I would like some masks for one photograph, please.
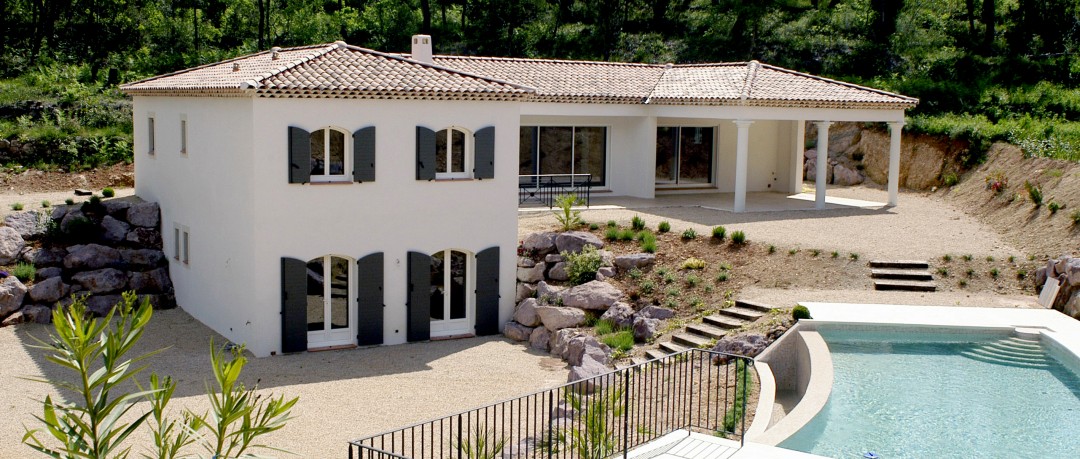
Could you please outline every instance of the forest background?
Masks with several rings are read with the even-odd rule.
[[[946,136],[969,143],[968,164],[978,163],[994,140],[1019,144],[1027,155],[1080,160],[1080,56],[1080,0],[334,0],[0,0],[0,145],[23,145],[0,158],[8,169],[78,170],[131,160],[131,102],[115,88],[118,84],[265,49],[337,41],[388,52],[408,52],[411,34],[432,34],[436,53],[662,63],[683,63],[755,60],[918,97],[922,103],[908,113],[907,131]]]

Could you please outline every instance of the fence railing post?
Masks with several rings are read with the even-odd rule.
[[[622,411],[623,413],[623,458],[627,459],[630,442],[629,435],[629,427],[631,416],[629,401],[629,392],[630,369],[623,369],[623,402],[624,406]]]
[[[554,426],[553,428],[554,412],[553,391],[548,391],[548,428],[547,455],[549,459],[552,458],[554,446],[553,441],[553,434]]]

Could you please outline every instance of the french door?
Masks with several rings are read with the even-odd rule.
[[[307,264],[308,283],[307,302],[307,317],[308,347],[313,348],[354,344],[356,336],[355,286],[356,282],[352,261],[346,258],[329,255],[310,260]]]
[[[474,297],[471,293],[474,289],[471,273],[473,268],[471,258],[467,253],[450,249],[438,252],[431,256],[431,273],[430,330],[432,337],[457,335],[472,333],[471,319]]]

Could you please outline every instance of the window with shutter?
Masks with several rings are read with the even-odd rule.
[[[375,181],[376,143],[376,131],[374,126],[369,126],[361,129],[354,132],[352,136],[353,140],[353,178],[355,182],[370,182]]]
[[[432,180],[436,178],[436,136],[434,131],[425,127],[416,126],[416,180]]]
[[[495,246],[484,250],[476,254],[476,309],[475,332],[477,336],[495,335],[499,333],[499,247]]]
[[[494,178],[494,171],[495,129],[492,125],[476,131],[474,135],[474,150],[475,154],[474,165],[474,177],[480,179]]]
[[[431,271],[432,261],[429,255],[417,252],[408,252],[408,285],[407,322],[407,340],[411,342],[418,341],[424,341],[430,339],[430,310],[431,288]]]
[[[383,329],[384,299],[383,293],[384,271],[384,258],[383,253],[379,252],[365,256],[357,261],[357,286],[358,290],[357,303],[358,312],[357,345],[378,345],[383,343]]]
[[[288,157],[289,175],[289,183],[309,183],[311,174],[311,136],[306,130],[296,127],[289,127],[288,135],[289,139],[289,153]]]
[[[307,263],[301,260],[292,258],[282,258],[282,300],[281,321],[282,327],[281,348],[283,353],[290,353],[306,351],[308,327],[307,320]]]

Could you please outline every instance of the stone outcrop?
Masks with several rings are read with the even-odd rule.
[[[629,271],[636,268],[639,269],[644,269],[650,267],[655,264],[656,257],[655,254],[647,253],[637,253],[633,254],[623,255],[614,257],[613,264],[621,271]]]
[[[602,320],[608,320],[618,327],[623,328],[630,328],[633,324],[634,309],[628,304],[621,302],[616,302],[599,318]]]
[[[527,327],[535,327],[541,324],[541,320],[536,310],[539,302],[534,298],[526,298],[519,303],[515,309],[513,320],[518,323]]]
[[[553,306],[540,306],[535,309],[544,326],[549,330],[554,331],[566,328],[571,328],[583,325],[586,321],[586,316],[584,311],[577,308]]]
[[[591,281],[584,284],[572,287],[561,293],[560,297],[565,306],[589,310],[607,310],[610,306],[623,297],[623,292],[607,282],[599,281]]]
[[[529,344],[531,348],[546,352],[550,349],[550,344],[551,332],[545,327],[536,327],[529,336]]]
[[[515,341],[525,341],[529,339],[530,335],[533,331],[533,327],[528,327],[519,323],[514,322],[510,322],[505,325],[503,332],[504,336]]]
[[[1035,277],[1036,289],[1041,290],[1048,278],[1057,279],[1060,286],[1056,299],[1050,307],[1074,318],[1080,319],[1080,258],[1075,258],[1069,255],[1064,255],[1060,257],[1048,260],[1045,266],[1040,267],[1036,270]]]
[[[771,341],[764,335],[756,333],[740,335],[732,337],[725,337],[717,341],[712,350],[716,352],[749,357],[755,357],[765,349]],[[721,364],[726,363],[726,359],[721,356],[718,356],[713,359]]]
[[[636,342],[648,342],[654,339],[657,333],[660,322],[660,320],[641,316],[636,316],[633,321],[633,334]]]
[[[540,233],[533,233],[526,237],[522,244],[523,248],[538,255],[545,255],[556,251],[556,239],[557,233],[551,232],[542,232]]]
[[[570,231],[557,234],[555,239],[557,251],[560,253],[566,252],[575,253],[580,252],[587,244],[599,249],[603,248],[604,244],[600,238],[591,233],[579,231]]]
[[[26,243],[22,236],[13,228],[4,226],[0,228],[0,264],[5,265],[15,262],[26,245]]]

